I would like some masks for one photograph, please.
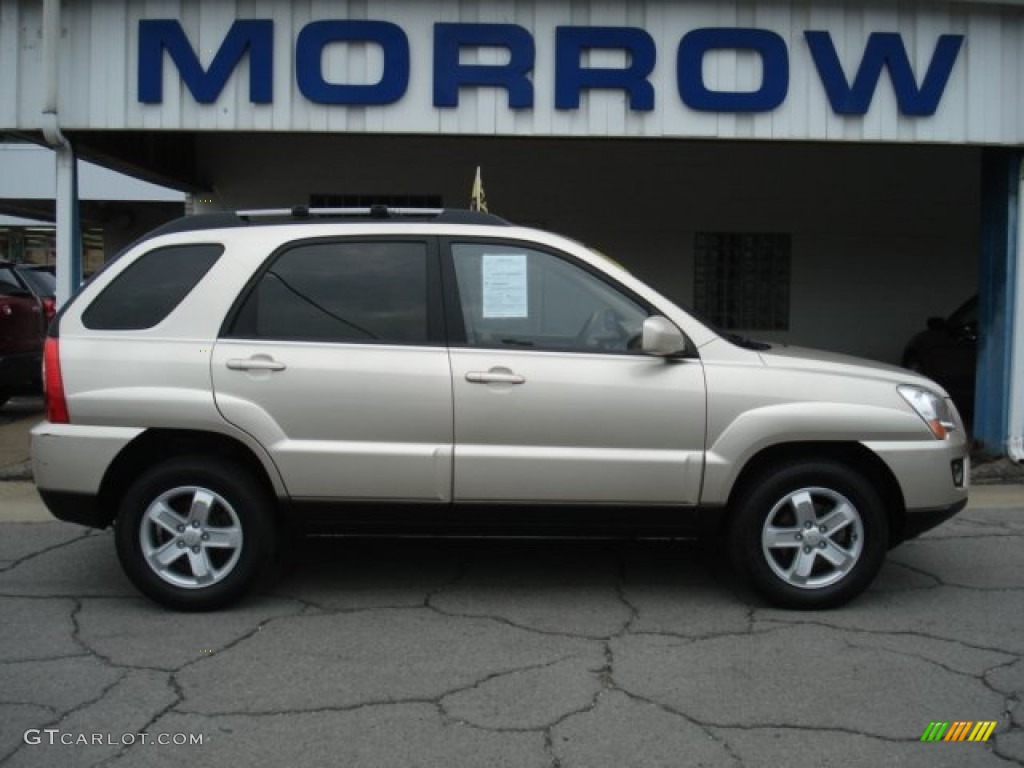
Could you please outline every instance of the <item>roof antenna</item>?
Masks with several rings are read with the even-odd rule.
[[[371,218],[384,219],[389,218],[389,211],[387,205],[375,204],[370,207],[369,212]]]
[[[308,218],[310,215],[310,210],[308,206],[302,205],[293,206],[291,210],[291,214],[293,218]]]

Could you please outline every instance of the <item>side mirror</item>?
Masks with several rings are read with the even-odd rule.
[[[662,316],[652,316],[645,319],[642,328],[642,351],[646,354],[661,357],[667,357],[681,354],[686,351],[687,343],[685,336],[671,321]]]

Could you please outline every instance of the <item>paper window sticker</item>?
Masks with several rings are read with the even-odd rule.
[[[483,318],[525,318],[529,317],[527,254],[484,254],[482,261],[482,278]]]

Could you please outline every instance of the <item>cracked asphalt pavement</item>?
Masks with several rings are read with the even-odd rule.
[[[58,522],[0,522],[0,763],[6,766],[286,765],[593,768],[603,766],[1023,766],[1024,760],[1024,511],[1019,506],[974,507],[928,535],[895,549],[873,589],[844,609],[803,614],[767,608],[742,589],[712,543],[676,542],[315,539],[302,544],[293,569],[272,587],[225,612],[195,615],[171,613],[138,596],[118,568],[110,531],[91,531]],[[995,733],[986,743],[921,743],[922,731],[935,720],[998,721]]]

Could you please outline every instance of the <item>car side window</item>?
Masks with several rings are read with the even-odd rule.
[[[165,319],[182,301],[209,271],[224,251],[222,244],[196,244],[158,248],[141,256],[114,278],[81,315],[84,326],[94,330],[140,330],[154,327]]]
[[[428,257],[426,244],[422,242],[323,242],[298,245],[279,254],[244,301],[229,332],[234,337],[282,340],[419,344],[428,342]]]
[[[454,243],[452,253],[467,343],[472,346],[571,351],[625,353],[639,348],[643,321],[649,314],[645,308],[584,268],[552,254],[517,245],[488,243]]]

